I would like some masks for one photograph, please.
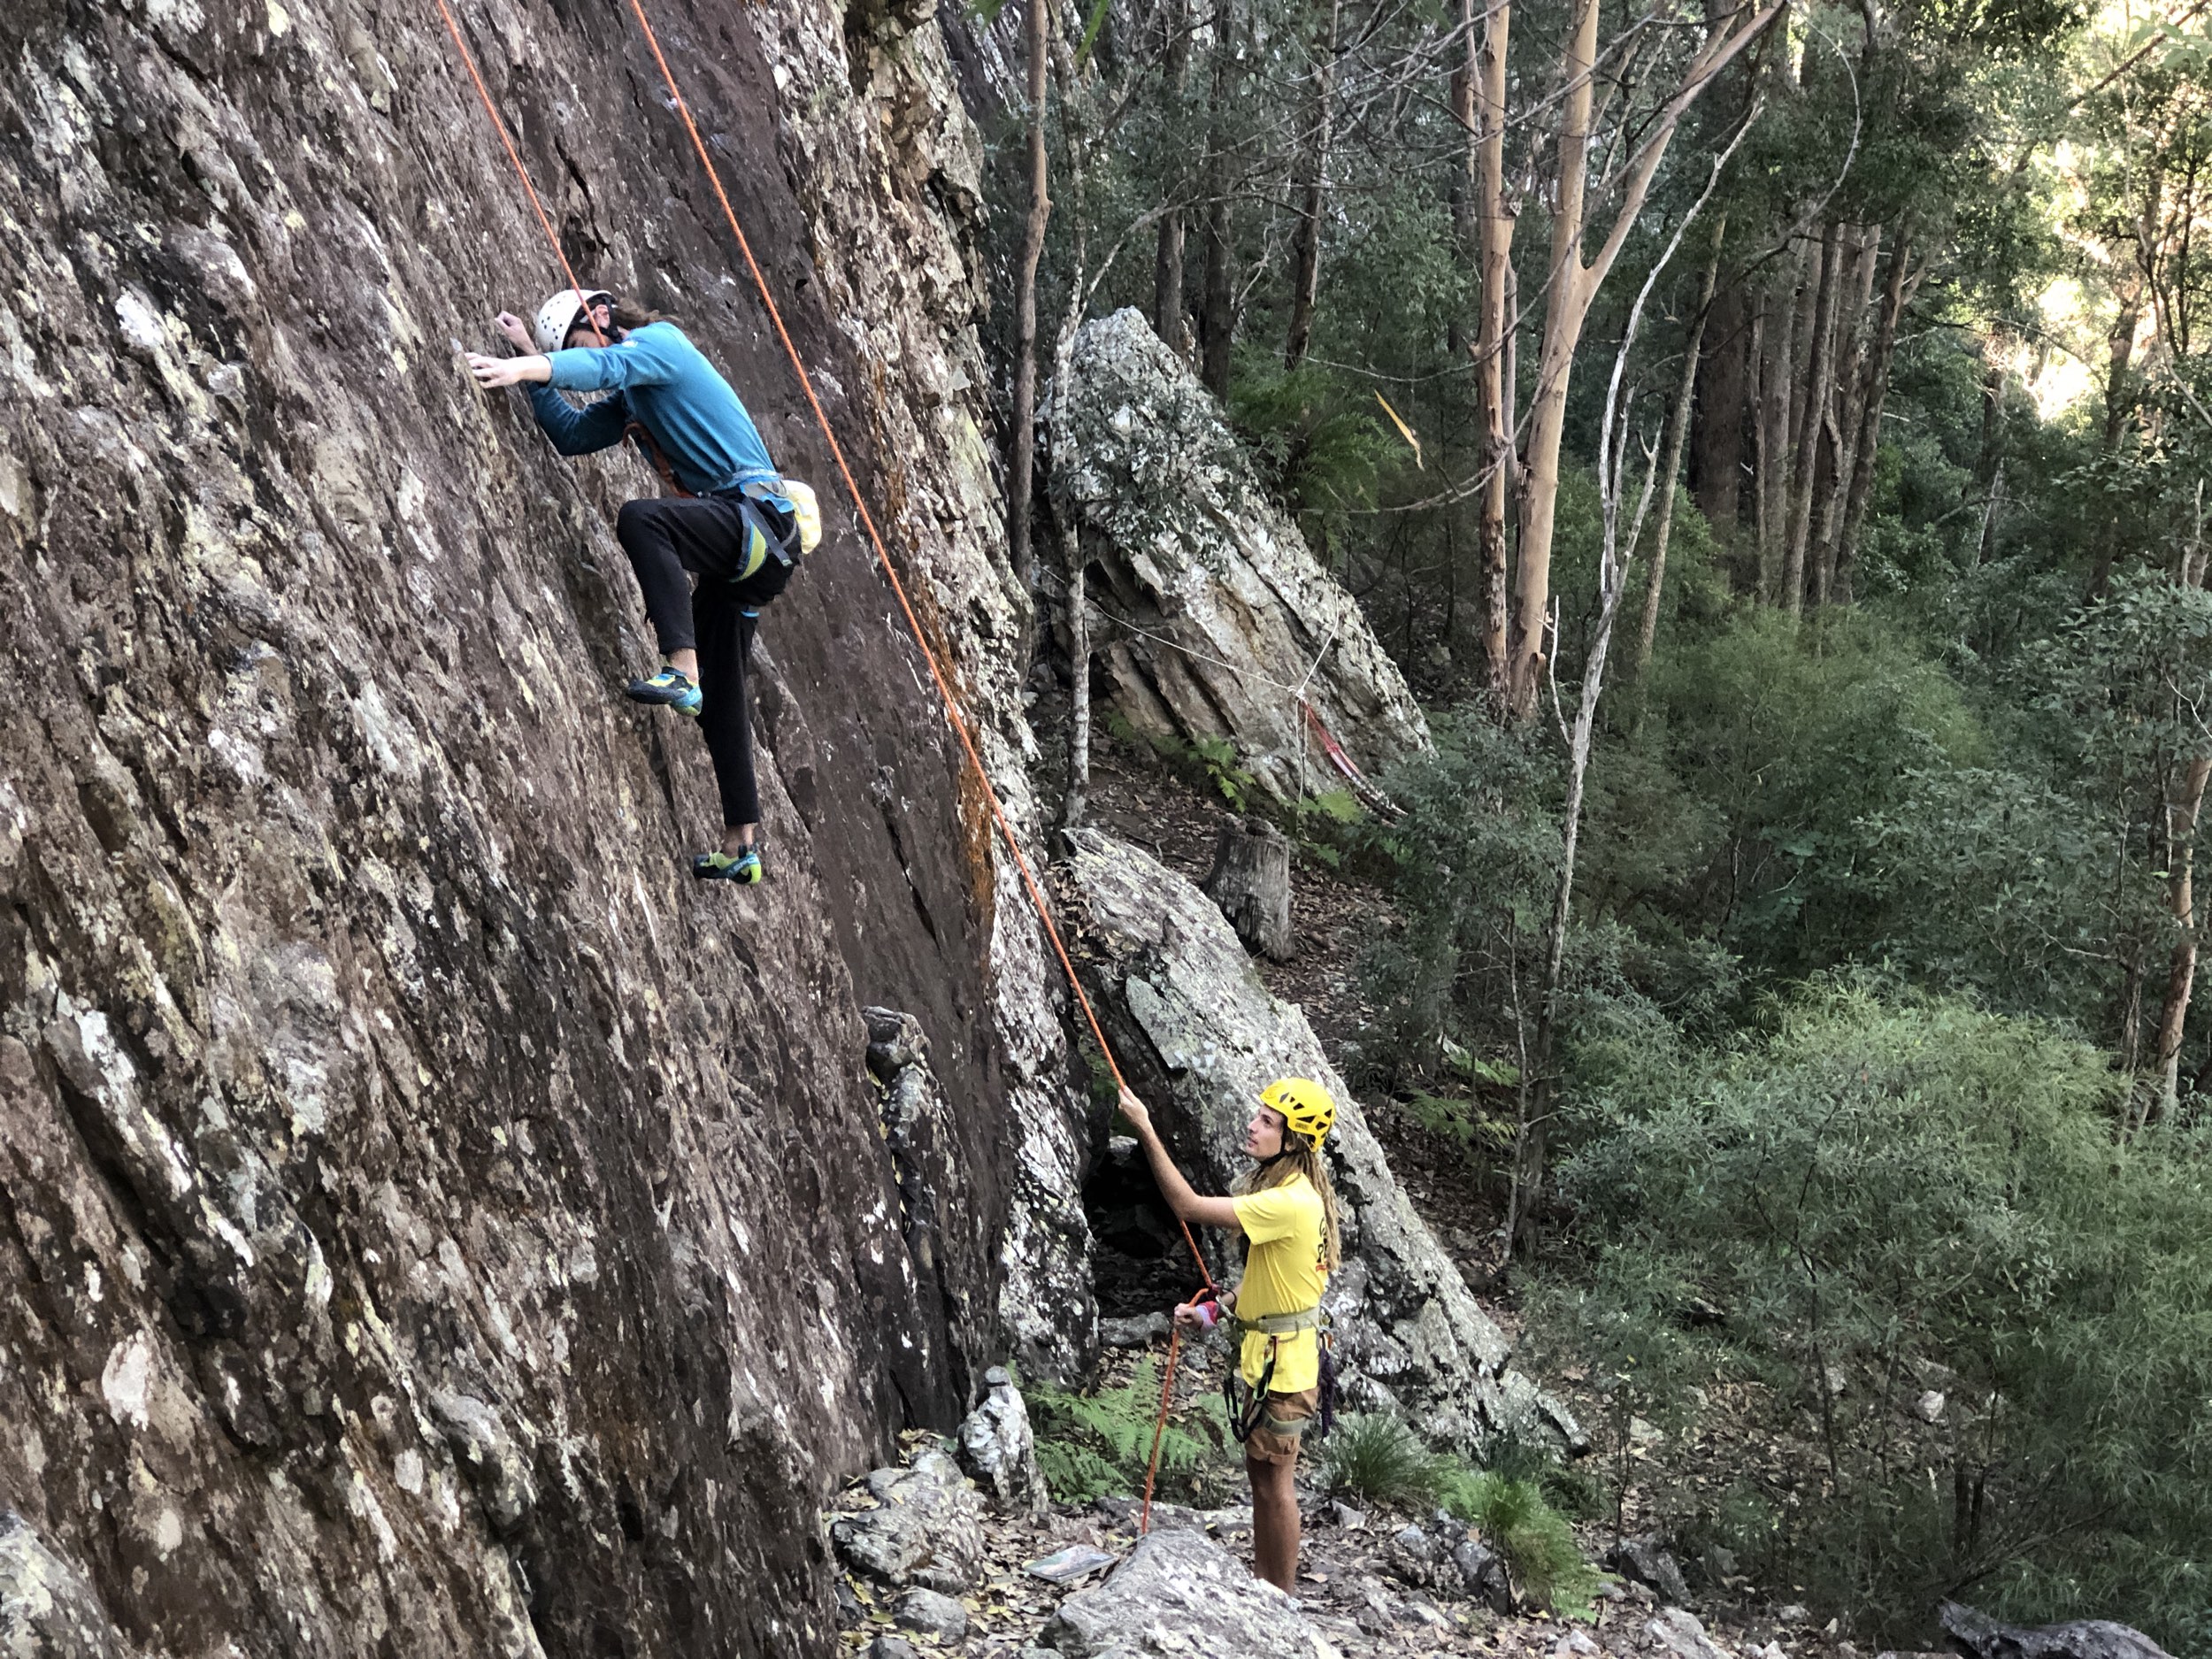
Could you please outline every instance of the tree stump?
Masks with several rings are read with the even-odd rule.
[[[1256,817],[1240,824],[1232,819],[1222,826],[1212,869],[1201,886],[1224,913],[1248,950],[1281,962],[1294,955],[1290,916],[1290,845],[1280,831],[1267,820]]]

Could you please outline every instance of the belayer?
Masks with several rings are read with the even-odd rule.
[[[652,678],[630,681],[627,696],[700,719],[718,781],[725,827],[720,849],[693,856],[695,877],[752,884],[763,879],[747,668],[760,610],[780,593],[820,530],[810,490],[780,475],[750,416],[729,384],[675,324],[607,293],[566,289],[548,299],[536,314],[534,332],[518,317],[502,311],[496,324],[525,357],[466,356],[472,374],[486,388],[525,385],[538,424],[563,456],[606,449],[634,435],[679,495],[625,503],[615,534],[634,566],[664,663]],[[580,409],[557,396],[561,390],[611,394]]]
[[[1321,1300],[1328,1277],[1341,1263],[1336,1203],[1321,1149],[1336,1112],[1328,1091],[1307,1079],[1281,1079],[1267,1087],[1248,1126],[1243,1152],[1256,1161],[1230,1197],[1200,1196],[1174,1164],[1139,1096],[1124,1087],[1118,1107],[1138,1134],[1160,1190],[1175,1214],[1187,1224],[1241,1230],[1248,1247],[1241,1284],[1215,1303],[1203,1300],[1177,1306],[1173,1317],[1188,1331],[1209,1329],[1218,1318],[1233,1323],[1240,1336],[1239,1368],[1247,1394],[1230,1387],[1232,1428],[1242,1442],[1253,1496],[1256,1570],[1259,1577],[1294,1594],[1301,1521],[1293,1479],[1308,1423],[1328,1413]]]

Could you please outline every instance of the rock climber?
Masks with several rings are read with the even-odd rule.
[[[1332,1095],[1313,1080],[1286,1078],[1269,1084],[1247,1126],[1243,1152],[1256,1162],[1229,1197],[1202,1196],[1194,1191],[1171,1159],[1141,1100],[1125,1087],[1118,1105],[1142,1145],[1158,1187],[1174,1213],[1187,1224],[1241,1230],[1248,1247],[1241,1283],[1218,1299],[1219,1314],[1204,1300],[1177,1306],[1173,1318],[1188,1332],[1210,1328],[1217,1317],[1233,1324],[1240,1336],[1239,1371],[1249,1395],[1248,1403],[1231,1402],[1253,1495],[1256,1571],[1260,1577],[1294,1594],[1300,1540],[1300,1513],[1293,1483],[1302,1436],[1322,1407],[1324,1363],[1319,1305],[1328,1277],[1341,1263],[1336,1202],[1321,1148],[1336,1115]]]
[[[609,294],[569,288],[545,301],[532,326],[503,311],[495,323],[523,357],[466,356],[470,372],[487,389],[523,385],[538,423],[561,455],[574,456],[607,449],[634,434],[672,485],[688,494],[627,501],[619,511],[615,532],[635,572],[664,661],[657,674],[628,683],[626,695],[700,720],[717,777],[725,826],[720,849],[694,856],[694,876],[755,885],[763,876],[747,669],[760,610],[784,589],[800,556],[797,510],[750,416],[729,384],[675,324]],[[578,409],[560,396],[561,390],[611,395]]]

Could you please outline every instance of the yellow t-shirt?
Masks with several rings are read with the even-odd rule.
[[[1323,1268],[1324,1210],[1321,1196],[1306,1176],[1299,1175],[1283,1185],[1233,1198],[1239,1225],[1251,1244],[1233,1311],[1245,1319],[1304,1311],[1317,1307],[1326,1282]],[[1276,1366],[1268,1387],[1271,1393],[1296,1393],[1318,1386],[1319,1352],[1317,1332],[1305,1330],[1276,1338],[1253,1332],[1242,1337],[1240,1368],[1246,1383],[1256,1386],[1265,1370],[1271,1343],[1275,1345]]]

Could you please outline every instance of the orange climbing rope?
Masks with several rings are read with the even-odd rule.
[[[1048,904],[1002,805],[949,680],[932,649],[838,438],[812,384],[646,12],[641,0],[628,1],[670,94],[671,100],[701,161],[741,254],[856,511],[856,514],[939,693],[944,711],[983,792],[988,808],[1093,1036],[1118,1087],[1126,1082],[1051,915]],[[497,133],[543,233],[580,304],[585,296],[447,0],[434,0],[484,109]],[[1173,1331],[1146,1481],[1141,1530],[1148,1530],[1152,1491],[1175,1374],[1181,1334]],[[1201,1295],[1212,1286],[1210,1273],[1187,1223],[1178,1224],[1203,1281]]]

